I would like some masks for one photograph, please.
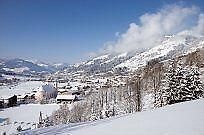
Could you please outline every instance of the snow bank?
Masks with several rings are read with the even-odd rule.
[[[21,105],[16,107],[5,108],[7,109],[2,109],[0,112],[0,118],[9,118],[10,120],[10,122],[38,122],[38,117],[39,119],[40,110],[43,114],[43,116],[50,116],[55,109],[56,111],[59,107],[59,104],[29,104],[25,105]]]
[[[0,110],[0,135],[4,132],[8,133],[9,134],[18,132],[16,130],[16,129],[20,124],[24,129],[27,128],[34,128],[37,126],[33,124],[35,124],[38,123],[40,111],[42,112],[43,118],[44,118],[51,115],[53,111],[59,109],[59,104],[42,104],[44,105],[38,104],[29,104],[25,105],[21,105],[16,107],[12,107]],[[3,123],[3,119],[4,121],[7,117],[8,119],[8,125]]]
[[[120,117],[113,118],[99,121],[95,122],[72,126],[68,125],[64,125],[42,129],[34,130],[28,133],[37,134],[57,134],[88,135],[145,135],[203,135],[204,131],[204,103],[204,99],[193,101],[168,106],[154,110],[150,111],[141,112]]]

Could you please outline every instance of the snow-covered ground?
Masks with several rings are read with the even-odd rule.
[[[117,117],[103,120],[81,124],[71,125],[59,125],[59,126],[40,129],[32,130],[26,134],[41,134],[54,135],[58,134],[69,135],[67,134],[76,135],[133,135],[204,135],[204,99],[199,99],[201,100],[191,101],[187,102],[173,105],[153,110],[147,111],[126,115],[121,117]]]
[[[154,102],[153,95],[154,94],[149,94],[145,95],[142,99],[142,110],[144,111],[153,109],[154,107],[153,100]]]
[[[0,98],[6,98],[10,96],[13,96],[14,94],[17,95],[21,95],[27,93],[29,93],[35,90],[36,92],[37,90],[43,83],[42,81],[23,81],[16,85],[2,86],[0,86]]]
[[[10,133],[14,133],[16,132],[16,128],[20,125],[24,125],[21,127],[25,128],[23,127],[35,128],[35,126],[34,124],[38,122],[39,118],[40,110],[44,119],[46,116],[50,116],[55,109],[56,111],[59,107],[59,104],[42,104],[44,105],[38,104],[28,104],[26,105],[21,105],[16,107],[12,107],[0,110],[0,119],[2,119],[2,121],[0,121],[0,134],[2,134],[4,132]],[[5,118],[9,118],[8,123],[11,123],[7,125],[5,123],[4,125],[3,119],[7,119]]]

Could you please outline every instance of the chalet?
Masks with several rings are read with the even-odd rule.
[[[72,93],[67,89],[59,89],[57,90],[60,95],[67,95]]]
[[[4,108],[4,104],[3,100],[0,100],[0,108]]]
[[[58,79],[59,84],[60,83],[65,83],[69,81],[65,79],[64,79]]]
[[[9,98],[8,97],[8,102],[7,106],[10,107],[16,106],[17,104],[17,96],[15,95],[13,96]]]
[[[12,95],[14,96],[5,97],[0,100],[0,105],[2,108],[5,107],[12,107],[17,105],[17,96],[16,95]]]
[[[35,94],[33,93],[27,93],[29,94],[19,95],[17,97],[17,103],[20,104],[24,104],[34,102],[35,98]]]
[[[66,102],[67,103],[71,103],[75,101],[77,101],[77,96],[75,95],[57,95],[57,99],[56,97],[57,103],[61,103]]]
[[[85,93],[82,91],[74,91],[70,94],[75,95],[80,95]]]
[[[22,104],[26,103],[28,96],[29,95],[18,95],[17,98],[17,102],[18,104]]]

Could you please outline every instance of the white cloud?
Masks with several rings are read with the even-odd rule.
[[[194,26],[192,30],[195,34],[196,33],[200,35],[204,35],[204,14],[203,13],[199,15],[198,21],[196,26],[195,27]]]
[[[157,12],[155,13],[147,13],[143,15],[139,18],[140,22],[139,24],[133,23],[130,24],[128,29],[125,33],[121,34],[118,33],[116,34],[118,38],[116,42],[110,42],[106,43],[104,47],[98,52],[103,53],[111,53],[109,52],[117,53],[126,52],[140,49],[149,48],[153,46],[155,46],[156,41],[160,39],[163,35],[176,34],[181,32],[182,31],[188,30],[197,34],[202,35],[204,34],[204,14],[200,13],[199,8],[194,6],[189,7],[185,7],[181,5],[167,5]]]

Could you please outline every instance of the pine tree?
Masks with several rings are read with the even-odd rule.
[[[164,103],[165,99],[162,98],[164,98],[163,95],[164,97],[164,92],[166,81],[164,78],[162,81],[161,79],[161,85],[159,89],[154,93],[154,107],[159,108],[157,107],[161,107],[165,105],[165,101]]]
[[[177,71],[175,67],[176,67],[175,62],[175,61],[171,60],[168,66],[167,72],[163,75],[165,76],[164,79],[161,80],[161,82],[160,86],[158,90],[154,91],[154,107],[160,107],[164,106],[168,104],[170,104],[176,100],[176,95],[177,91],[178,81],[176,75],[176,71]]]
[[[204,96],[204,90],[203,85],[200,79],[201,72],[200,74],[199,69],[198,67],[192,67],[193,77],[194,77],[193,81],[194,89],[193,94],[196,99],[201,98],[203,98]]]
[[[180,94],[180,98],[184,101],[199,99],[199,98],[203,97],[203,91],[202,84],[200,80],[200,79],[199,75],[200,77],[199,69],[196,67],[187,67],[185,68],[186,74],[184,76],[184,80],[183,78],[182,83],[181,92],[178,94]]]
[[[177,99],[177,96],[179,84],[178,75],[180,76],[177,69],[175,67],[175,62],[173,61],[171,61],[169,67],[169,68],[166,74],[166,82],[164,83],[167,83],[163,85],[165,85],[164,88],[160,94],[162,94],[162,98],[161,100],[163,101],[164,105],[169,104],[175,103]]]
[[[157,92],[155,96],[156,103],[155,104],[156,107],[160,107],[167,104],[172,104],[180,102],[198,99],[202,97],[203,97],[204,93],[201,81],[199,75],[200,75],[199,71],[197,67],[182,67],[182,66],[179,62],[176,66],[174,62],[170,62],[170,65],[168,70],[166,74],[166,80],[163,81],[162,89]]]

